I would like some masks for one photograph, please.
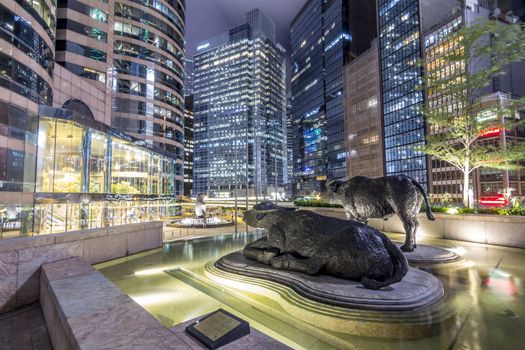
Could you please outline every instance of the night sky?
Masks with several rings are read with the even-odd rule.
[[[186,0],[186,54],[187,58],[192,59],[196,51],[196,47],[198,43],[220,34],[236,26],[244,23],[244,13],[248,10],[259,7],[273,20],[276,25],[277,41],[283,45],[289,53],[290,46],[289,31],[290,27],[290,23],[306,0]]]

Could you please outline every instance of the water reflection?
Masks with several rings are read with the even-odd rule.
[[[248,234],[242,233],[168,244],[156,252],[99,265],[99,270],[167,326],[172,326],[222,307],[247,319],[258,328],[294,347],[312,348],[405,349],[520,349],[525,342],[525,302],[523,281],[525,277],[525,250],[449,241],[426,239],[422,243],[444,247],[464,256],[468,263],[439,266],[428,271],[441,279],[446,290],[446,299],[432,310],[419,310],[413,314],[414,319],[424,320],[413,330],[421,336],[395,336],[385,337],[381,334],[368,332],[365,326],[369,320],[375,320],[374,329],[394,329],[398,327],[416,327],[416,323],[405,319],[400,315],[384,312],[349,311],[319,309],[316,316],[310,312],[311,322],[306,317],[302,317],[298,308],[285,307],[292,297],[269,290],[266,295],[256,292],[224,287],[206,287],[205,265],[221,256],[244,247],[248,242],[259,238],[262,234],[258,232]],[[195,275],[194,283],[168,275],[164,270],[176,270],[181,268],[187,272],[187,279]],[[254,311],[260,306],[275,311],[276,315]]]

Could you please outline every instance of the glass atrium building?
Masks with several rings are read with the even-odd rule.
[[[183,191],[183,107],[182,98],[183,66],[184,0],[137,1],[134,6],[125,1],[108,1],[66,0],[44,1],[5,0],[0,6],[0,237],[61,232],[162,219],[177,212],[177,198]]]

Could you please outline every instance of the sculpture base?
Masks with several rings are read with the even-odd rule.
[[[292,289],[303,297],[322,303],[346,308],[391,311],[398,311],[419,309],[429,307],[443,297],[444,289],[439,279],[428,273],[411,267],[402,281],[377,290],[366,289],[360,282],[347,280],[325,275],[312,276],[292,271],[278,270],[271,267],[245,258],[241,251],[226,255],[215,262],[214,266],[218,269],[228,273],[258,278],[280,283]]]
[[[408,261],[410,265],[419,266],[441,264],[455,263],[461,261],[462,257],[453,252],[443,248],[436,247],[425,245],[421,245],[419,243],[413,252],[403,252]],[[399,248],[404,244],[401,242],[393,242]]]

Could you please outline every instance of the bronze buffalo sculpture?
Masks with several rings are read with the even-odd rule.
[[[243,252],[246,258],[280,269],[297,271],[311,275],[322,273],[346,279],[360,281],[366,288],[377,289],[400,281],[408,271],[408,263],[402,252],[382,233],[362,223],[323,216],[310,211],[284,208],[267,201],[256,205],[244,214],[244,220],[249,226],[267,229],[267,236],[246,245]]]
[[[343,204],[348,220],[355,220],[365,223],[371,218],[381,218],[386,220],[395,214],[399,216],[405,231],[405,242],[400,249],[406,252],[411,252],[417,247],[416,240],[416,235],[419,225],[417,217],[424,200],[426,207],[426,215],[429,220],[435,220],[424,188],[416,181],[405,175],[397,175],[373,178],[358,176],[347,181],[333,180],[327,183],[328,192]]]

